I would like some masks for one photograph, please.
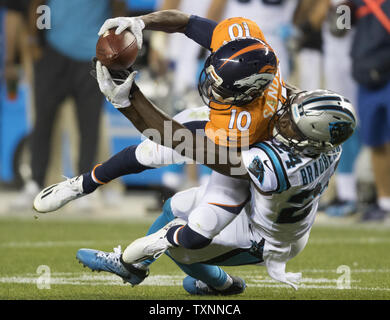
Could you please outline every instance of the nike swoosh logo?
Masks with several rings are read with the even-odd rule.
[[[273,170],[268,164],[268,160],[264,160],[264,162],[263,162],[266,167],[267,165],[267,168],[273,172]]]

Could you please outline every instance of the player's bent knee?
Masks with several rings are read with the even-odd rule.
[[[222,209],[218,208],[217,206],[213,206],[208,204],[209,205],[201,205],[196,208],[189,216],[188,223],[192,230],[197,232],[207,238],[211,239],[221,232],[221,230],[225,228],[227,224],[229,224],[236,215],[231,214]]]

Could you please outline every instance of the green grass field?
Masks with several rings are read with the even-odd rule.
[[[111,221],[65,220],[55,216],[44,216],[36,220],[32,218],[17,219],[5,218],[0,219],[0,300],[39,300],[43,299],[70,300],[100,299],[111,300],[179,300],[200,299],[186,293],[181,284],[185,274],[166,256],[161,257],[151,268],[151,274],[142,285],[134,287],[123,284],[120,278],[105,272],[97,273],[83,267],[75,258],[77,250],[84,247],[111,251],[114,246],[121,245],[124,249],[128,243],[145,233],[150,222],[132,220],[131,222]],[[255,266],[225,267],[226,272],[243,277],[247,284],[246,292],[231,299],[258,300],[285,300],[320,299],[353,300],[390,300],[390,227],[361,225],[338,225],[328,226],[315,224],[308,244],[304,251],[287,265],[287,271],[296,272],[302,271],[303,279],[300,289],[296,291],[269,278],[264,267]],[[201,299],[226,299],[222,297],[201,297]],[[351,282],[342,281],[349,273]],[[50,275],[50,283],[44,280]]]

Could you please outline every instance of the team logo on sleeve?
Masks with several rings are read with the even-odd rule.
[[[248,168],[249,172],[255,176],[261,184],[263,183],[264,179],[264,173],[265,171],[264,166],[262,162],[258,156],[256,156],[251,163]]]

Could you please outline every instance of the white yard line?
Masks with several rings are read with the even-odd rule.
[[[351,238],[345,237],[347,238],[316,238],[310,239],[309,238],[308,245],[312,244],[321,245],[345,244],[386,244],[390,243],[390,237],[369,237],[355,238]]]
[[[351,268],[351,273],[390,273],[390,269],[355,269]],[[337,269],[303,269],[299,271],[301,272],[304,273],[337,273]]]
[[[304,289],[321,289],[340,290],[346,290],[355,291],[353,290],[370,291],[379,291],[390,292],[390,288],[369,287],[366,287],[352,286],[348,289],[347,288],[341,289],[340,289],[336,286],[324,285],[309,285],[303,284],[299,286],[299,290]],[[290,286],[281,284],[253,284],[255,285],[251,285],[251,287],[270,288],[291,288]]]
[[[130,243],[133,239],[123,239],[121,240],[79,240],[57,241],[20,241],[7,242],[0,244],[0,248],[34,248],[57,247],[90,247],[99,248],[99,246],[105,246],[110,245],[113,247],[119,244],[125,244]],[[308,245],[323,245],[346,244],[366,244],[370,245],[381,244],[390,244],[390,237],[364,237],[362,238],[317,238],[309,239]]]
[[[53,273],[50,278],[50,285],[71,285],[94,286],[123,286],[128,284],[123,284],[122,280],[118,277],[114,275],[104,274],[95,274],[83,273]],[[142,286],[181,286],[184,275],[154,275],[147,278],[142,284]],[[340,290],[337,286],[337,280],[328,278],[303,278],[299,287],[299,289],[319,289]],[[39,276],[31,273],[19,276],[0,277],[0,283],[23,284],[37,284],[37,280]],[[281,284],[278,282],[269,278],[263,279],[247,279],[247,283],[248,287],[265,288],[291,288],[287,285]],[[390,292],[390,288],[382,287],[361,287],[357,284],[361,280],[351,280],[351,288],[346,290],[379,291]]]
[[[121,243],[127,244],[126,243],[130,244],[132,240],[104,240],[100,241],[90,240],[54,241],[38,241],[8,242],[0,244],[0,248],[38,248],[59,247],[84,247],[82,248],[89,247],[95,247],[102,246],[111,245],[112,247],[116,246]]]

